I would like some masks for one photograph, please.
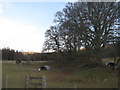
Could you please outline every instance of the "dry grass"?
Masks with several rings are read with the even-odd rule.
[[[3,64],[3,73],[2,71],[3,78],[2,76],[3,82],[3,88],[8,87],[6,88],[24,88],[25,86],[25,76],[29,74],[32,76],[46,76],[47,82],[47,88],[116,88],[117,86],[117,79],[116,72],[112,72],[112,74],[110,74],[108,70],[108,73],[106,67],[96,68],[86,69],[82,68],[83,64],[84,63],[77,63],[58,65],[54,63],[54,65],[51,61],[51,63],[45,62],[34,62],[26,63],[25,61],[23,65],[18,65],[14,63],[16,62],[10,61],[4,61]],[[47,71],[42,71],[38,72],[36,69],[40,67],[41,65],[45,65],[48,64],[53,68],[51,70]],[[7,87],[6,85],[6,76],[7,78]]]

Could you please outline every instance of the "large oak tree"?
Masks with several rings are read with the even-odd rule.
[[[118,2],[76,2],[74,3],[68,3],[65,8],[61,11],[58,11],[55,18],[56,26],[50,27],[50,29],[46,31],[46,36],[45,47],[61,52],[62,51],[74,52],[78,52],[81,46],[84,46],[85,48],[90,50],[90,49],[95,53],[96,61],[98,64],[102,64],[101,56],[102,50],[109,42],[109,41],[113,35],[112,33],[111,35],[112,29],[116,21],[118,21],[119,16],[119,12],[120,6]]]

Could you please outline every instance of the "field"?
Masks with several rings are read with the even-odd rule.
[[[5,88],[25,88],[25,77],[26,75],[37,76],[45,76],[46,78],[46,88],[117,88],[118,86],[118,84],[117,71],[113,71],[110,67],[103,67],[87,68],[83,68],[83,67],[85,64],[85,62],[80,63],[76,62],[67,64],[58,64],[51,62],[40,62],[36,61],[30,62],[23,62],[23,65],[18,65],[14,62],[16,61],[3,61],[2,64],[2,87]],[[37,69],[42,65],[49,65],[51,66],[51,70],[45,71],[37,71]],[[105,58],[104,63],[108,61]]]

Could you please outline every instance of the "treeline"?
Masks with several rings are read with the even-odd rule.
[[[65,59],[66,61],[69,60],[70,62],[70,59],[75,60],[75,59],[82,60],[89,60],[89,59],[94,57],[95,54],[90,53],[93,51],[89,51],[86,49],[80,50],[75,54],[77,55],[68,54],[68,52],[65,52],[65,51],[60,54],[58,52],[46,53],[41,53],[27,54],[23,54],[23,52],[20,52],[16,50],[16,51],[13,49],[8,48],[4,48],[0,51],[2,51],[2,60],[14,60],[29,61],[60,61],[58,62],[62,61],[62,63]],[[108,46],[104,48],[102,54],[102,58],[115,58],[119,56],[120,52],[120,43],[114,43],[116,44],[112,44],[106,45]]]
[[[51,58],[51,53],[37,53],[31,54],[27,53],[29,54],[24,54],[24,52],[20,52],[20,51],[8,48],[4,48],[0,51],[2,51],[2,60],[15,60],[28,61],[39,61],[43,60],[41,61],[46,60],[50,60],[54,58],[52,56]]]
[[[9,48],[3,48],[2,51],[2,60],[17,60],[25,58],[24,57],[24,55],[22,53]]]
[[[59,58],[68,56],[71,60],[74,60],[74,58],[79,57],[81,52],[80,53],[80,48],[83,47],[84,47],[86,52],[84,55],[86,58],[87,56],[89,60],[92,56],[92,58],[95,58],[95,62],[102,65],[102,58],[104,57],[108,57],[110,56],[105,56],[104,53],[109,54],[113,52],[110,51],[110,47],[112,49],[113,46],[119,42],[118,37],[119,37],[117,32],[119,32],[118,30],[120,22],[120,2],[73,2],[75,3],[70,3],[66,4],[65,9],[64,7],[62,11],[59,11],[56,13],[54,23],[55,21],[56,25],[52,26],[47,30],[45,34],[46,40],[44,44],[44,48],[43,52],[52,51],[56,52],[57,53]],[[117,56],[117,52],[115,50],[115,51]],[[114,52],[114,47],[113,50]],[[115,54],[110,54],[113,55]],[[109,49],[109,53],[108,51]]]

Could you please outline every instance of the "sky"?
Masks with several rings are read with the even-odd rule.
[[[45,38],[44,34],[47,29],[49,29],[50,26],[54,25],[53,20],[54,22],[55,14],[57,11],[61,11],[65,6],[67,2],[0,2],[0,49],[7,47],[11,48],[12,49],[26,52],[30,51],[35,52],[41,52]]]
[[[0,0],[0,49],[8,47],[15,50],[27,52],[31,51],[34,52],[41,52],[42,50],[45,39],[45,35],[44,35],[46,30],[51,26],[55,24],[53,22],[55,17],[55,13],[58,11],[60,11],[64,8],[68,1],[76,1],[74,0],[37,0],[6,0],[6,3],[4,0]]]

